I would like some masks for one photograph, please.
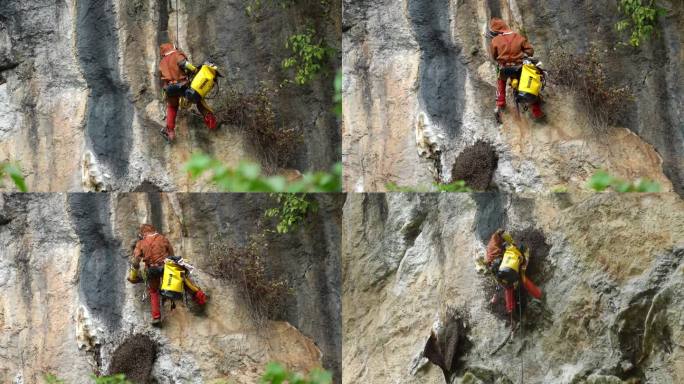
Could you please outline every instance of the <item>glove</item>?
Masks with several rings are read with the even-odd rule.
[[[512,237],[510,233],[508,232],[504,232],[502,235],[503,240],[510,245],[514,245],[514,242]]]
[[[202,290],[198,290],[195,294],[194,298],[198,305],[205,305],[206,303],[207,297],[203,291]]]
[[[141,282],[138,269],[135,269],[131,267],[129,270],[129,273],[127,279],[130,283],[135,284],[139,283]]]

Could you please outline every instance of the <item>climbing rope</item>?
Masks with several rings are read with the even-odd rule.
[[[176,0],[176,29],[175,44],[177,50],[179,47],[179,15],[178,0]]]
[[[521,288],[522,280],[518,284],[518,303],[519,311],[520,333],[521,346],[520,357],[520,363],[521,367],[520,376],[520,384],[524,384],[524,329],[522,309],[522,301]]]

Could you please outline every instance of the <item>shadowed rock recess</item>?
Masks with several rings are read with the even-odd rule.
[[[392,194],[349,194],[344,207],[342,255],[343,281],[343,383],[464,384],[509,384],[521,382],[521,369],[524,383],[592,384],[603,383],[681,383],[684,379],[684,294],[684,242],[680,230],[684,224],[684,204],[677,194],[561,194],[524,198],[506,194]],[[489,276],[478,274],[476,259],[484,256],[489,235],[500,226],[510,231],[516,240],[531,248],[528,276],[544,291],[541,301],[522,298],[523,324],[505,344],[510,331],[510,315],[506,314],[502,293]]]
[[[454,181],[452,169],[468,166],[459,155],[478,141],[492,143],[499,160],[492,183],[500,190],[514,192],[540,192],[562,187],[571,191],[584,189],[585,182],[597,169],[602,168],[619,177],[630,179],[644,177],[658,181],[664,190],[684,194],[684,118],[680,107],[684,101],[683,54],[684,2],[667,0],[657,3],[669,11],[658,19],[658,35],[646,41],[637,49],[619,44],[629,37],[614,30],[615,23],[623,17],[617,9],[617,2],[551,1],[512,0],[508,1],[443,0],[363,1],[343,0],[343,105],[344,109],[343,144],[344,181],[348,191],[384,191],[389,182],[401,186],[428,185],[435,181],[444,183]],[[503,17],[515,29],[528,37],[549,73],[547,86],[543,93],[547,122],[534,124],[524,110],[517,114],[510,95],[502,126],[495,122],[495,66],[489,61],[486,25],[492,16]],[[581,56],[592,54],[602,63],[607,85],[615,89],[628,86],[630,96],[620,100],[621,111],[606,111],[614,124],[606,126],[593,119],[594,113],[582,106],[582,92],[559,85],[568,67],[576,66],[570,59],[558,60],[560,52]]]
[[[315,12],[307,1],[297,1],[285,7],[269,2],[264,3],[257,17],[249,17],[245,9],[249,3],[242,0],[180,1],[156,0],[31,1],[5,0],[0,8],[0,161],[18,161],[25,172],[29,191],[135,191],[148,185],[157,190],[184,191],[212,188],[190,179],[183,166],[194,152],[207,152],[231,167],[244,160],[260,163],[266,173],[289,173],[328,169],[341,159],[339,121],[333,111],[333,76],[340,65],[341,26],[341,0],[330,0],[327,12]],[[164,125],[165,112],[158,76],[159,44],[176,40],[196,65],[210,59],[218,65],[224,77],[207,100],[220,117],[227,109],[225,99],[235,91],[246,97],[266,88],[276,129],[294,130],[290,154],[278,157],[259,145],[245,126],[223,123],[216,132],[210,132],[194,109],[181,110],[177,119],[177,141],[169,146],[159,132]],[[302,32],[309,24],[316,25],[317,36],[337,52],[324,66],[324,71],[305,86],[281,83],[293,77],[293,71],[281,68],[281,61],[292,54],[284,45],[289,36]]]
[[[298,230],[287,234],[266,233],[258,242],[265,246],[260,256],[267,275],[287,281],[291,293],[281,298],[276,310],[266,318],[257,313],[235,282],[223,276],[215,267],[226,254],[213,252],[212,244],[221,243],[228,249],[242,249],[249,244],[251,237],[275,224],[263,218],[265,209],[275,206],[274,199],[262,194],[162,194],[158,193],[84,194],[0,194],[0,383],[40,383],[44,373],[51,373],[69,383],[83,383],[92,374],[124,373],[136,383],[206,383],[221,379],[240,384],[257,383],[267,361],[279,361],[295,370],[304,371],[321,366],[333,372],[336,382],[341,382],[340,223],[344,196],[338,193],[313,196],[319,206]],[[161,328],[150,326],[149,299],[142,300],[145,289],[143,284],[132,285],[126,282],[129,256],[139,225],[144,222],[154,223],[168,236],[177,255],[185,256],[195,267],[194,277],[210,297],[205,310],[198,312],[190,299],[189,309],[181,300],[173,311],[169,302],[164,307],[164,322]]]

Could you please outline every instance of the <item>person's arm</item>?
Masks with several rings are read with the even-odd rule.
[[[179,67],[184,71],[187,73],[196,73],[199,69],[191,63],[185,56],[186,55],[180,55],[180,59],[178,62]]]
[[[535,56],[534,55],[534,50],[532,46],[524,36],[523,38],[522,47],[522,51],[529,57]]]
[[[503,231],[499,228],[491,237],[487,245],[486,252],[486,256],[485,260],[487,264],[491,264],[494,260],[501,256],[503,252],[503,240],[501,235]]]
[[[497,62],[498,55],[498,51],[492,39],[492,43],[491,41],[489,47],[491,48],[489,49],[491,58],[494,62]]]
[[[141,242],[142,241],[138,241],[135,247],[133,252],[133,256],[131,260],[131,265],[134,269],[138,269],[142,260],[144,256],[142,251]]]

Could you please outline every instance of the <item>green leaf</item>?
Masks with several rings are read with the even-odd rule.
[[[592,176],[588,182],[588,187],[596,191],[600,192],[608,188],[613,182],[614,178],[607,173],[607,172],[603,170],[599,170]]]
[[[613,189],[618,192],[623,193],[629,192],[633,192],[633,191],[631,183],[624,181],[620,180],[616,180],[613,184]]]
[[[191,174],[192,177],[197,177],[203,173],[211,168],[212,163],[212,159],[208,155],[197,153],[192,155],[190,160],[185,164],[184,169]]]
[[[62,380],[58,378],[54,375],[50,373],[47,373],[43,375],[44,380],[49,384],[65,384],[64,380]]]
[[[287,372],[284,367],[280,363],[271,362],[266,366],[266,370],[261,380],[261,383],[266,384],[282,384],[287,378]]]
[[[261,173],[261,169],[258,164],[245,162],[241,162],[238,167],[238,173],[242,175],[245,178],[249,180],[255,180],[259,177]]]
[[[22,173],[18,166],[10,163],[4,164],[4,172],[8,174],[13,181],[17,188],[22,192],[27,192],[28,190]]]
[[[332,383],[332,373],[319,369],[315,369],[309,374],[311,382],[311,383],[322,384],[328,384]]]
[[[634,188],[635,191],[638,192],[655,193],[660,192],[660,186],[657,182],[646,179],[639,179],[634,183],[636,184]]]

